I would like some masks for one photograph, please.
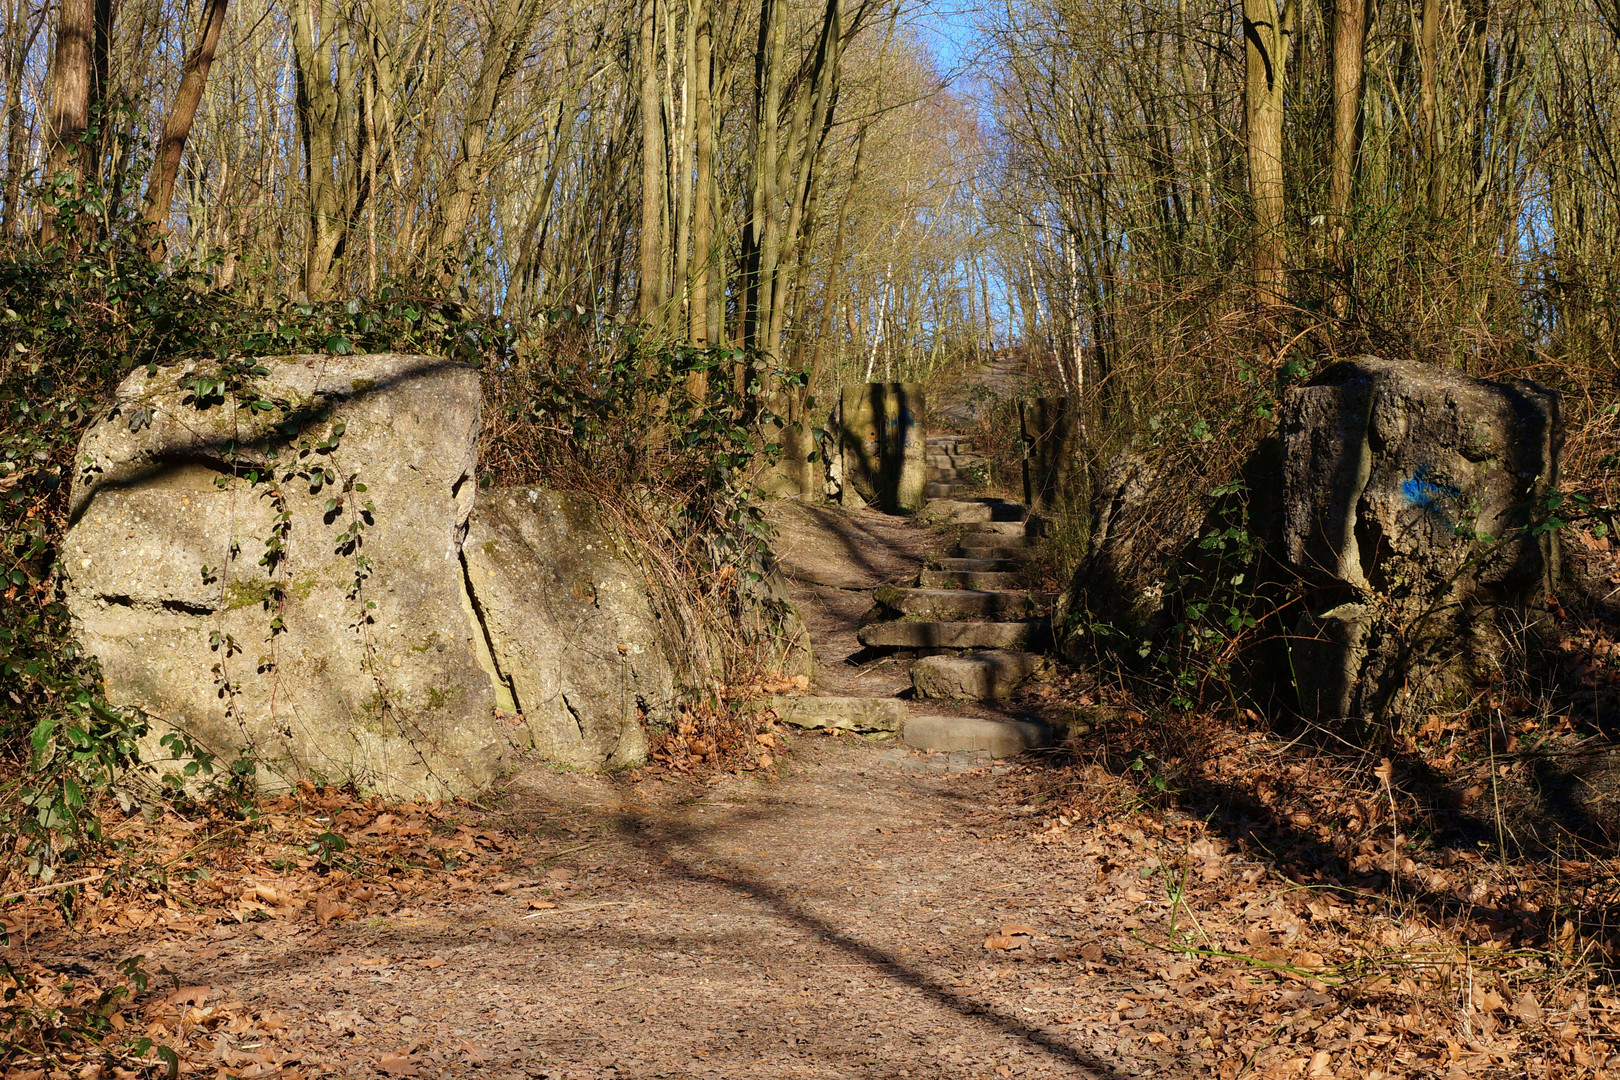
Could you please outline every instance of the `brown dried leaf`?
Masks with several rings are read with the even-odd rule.
[[[315,911],[317,923],[322,927],[326,927],[331,921],[354,915],[352,905],[334,899],[323,893],[316,898]]]
[[[393,1076],[413,1076],[418,1074],[418,1063],[412,1059],[408,1053],[394,1052],[382,1054],[377,1067],[382,1071]]]
[[[202,985],[192,985],[178,988],[166,997],[165,1001],[170,1004],[184,1004],[190,1006],[199,1006],[206,1002],[214,992],[212,986]]]

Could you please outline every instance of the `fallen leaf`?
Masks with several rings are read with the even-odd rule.
[[[324,927],[334,920],[350,916],[354,913],[351,905],[331,898],[323,893],[316,898],[315,912],[318,925]]]
[[[1035,931],[1031,928],[1025,925],[1016,923],[1009,923],[1001,927],[999,933],[1006,936],[1013,937],[1021,936],[1031,938],[1035,937]]]
[[[170,1004],[185,1004],[191,1006],[199,1006],[206,1002],[214,992],[212,987],[204,985],[181,986],[164,999]]]
[[[542,900],[534,900],[529,902],[528,906],[530,910],[549,910],[557,908],[557,904],[553,902]]]
[[[1022,939],[1000,934],[988,936],[984,943],[984,947],[989,950],[1013,950],[1018,948],[1028,939]]]
[[[384,1072],[394,1076],[412,1076],[417,1075],[417,1064],[407,1053],[383,1053],[379,1061],[378,1067]]]
[[[444,966],[447,960],[440,956],[433,956],[420,961],[420,966],[429,969],[433,969]]]
[[[460,1047],[461,1051],[466,1055],[471,1063],[476,1064],[481,1064],[486,1060],[486,1056],[483,1051],[479,1047],[467,1040],[463,1040]]]

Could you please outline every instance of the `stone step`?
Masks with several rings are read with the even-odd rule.
[[[978,617],[1010,618],[1015,619],[1029,617],[1049,608],[1053,598],[1051,594],[1011,590],[983,590],[908,588],[884,586],[874,590],[874,599],[885,608],[896,613],[927,618]]]
[[[1025,520],[1028,515],[1025,507],[1020,504],[989,498],[974,499],[941,499],[931,502],[927,509],[930,515],[953,523],[964,524],[978,522],[1016,522]]]
[[[993,701],[1007,699],[1022,682],[1042,669],[1046,663],[1041,657],[1028,653],[999,650],[989,650],[965,655],[935,655],[920,659],[911,668],[912,681],[917,694],[921,698]]]
[[[953,552],[954,558],[1001,560],[1021,560],[1028,555],[1027,545],[1017,545],[1005,544],[981,546],[977,545],[961,544]]]
[[[929,467],[926,471],[929,483],[947,483],[955,481],[972,481],[966,469]]]
[[[1052,744],[1051,731],[1042,724],[1024,721],[1008,721],[968,717],[923,716],[907,719],[902,730],[902,741],[916,749],[938,751],[985,751],[995,758],[1010,757],[1027,750]]]
[[[927,482],[925,489],[925,497],[929,499],[942,498],[950,498],[975,486],[969,483],[961,481],[943,481],[939,482]]]
[[[986,521],[980,522],[968,523],[963,531],[962,538],[963,542],[975,542],[981,538],[995,538],[994,543],[1005,543],[1007,537],[1016,540],[1024,540],[1027,536],[1027,525],[1021,521]]]
[[[983,459],[976,455],[970,454],[936,453],[930,453],[925,456],[925,465],[930,468],[965,468],[983,464]]]
[[[855,731],[898,731],[908,712],[903,702],[892,698],[869,698],[805,696],[778,696],[773,698],[771,704],[779,719],[786,723],[805,728],[832,728]]]
[[[993,558],[959,558],[940,558],[932,561],[931,568],[938,571],[992,573],[1018,571],[1022,565],[1022,560]]]
[[[925,570],[918,575],[917,587],[928,589],[946,589],[989,590],[1016,589],[1020,583],[1020,574],[1003,570],[995,571]]]
[[[1046,618],[1006,622],[943,621],[912,622],[898,621],[873,624],[861,629],[856,636],[861,644],[873,648],[916,649],[984,649],[1031,650],[1044,647],[1050,634]]]

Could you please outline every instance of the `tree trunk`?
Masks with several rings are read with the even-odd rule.
[[[478,77],[464,122],[459,151],[452,168],[430,255],[438,260],[437,275],[442,287],[453,282],[467,249],[467,233],[477,195],[488,173],[486,158],[491,122],[505,87],[515,73],[529,36],[539,3],[524,5],[523,0],[502,0],[490,20]]]
[[[45,178],[50,185],[65,174],[69,190],[77,194],[83,177],[84,156],[80,142],[88,125],[94,76],[93,46],[96,17],[96,0],[61,0],[54,61],[51,112],[47,136],[49,152]],[[46,207],[40,241],[48,244],[55,236],[54,212]]]
[[[664,286],[664,181],[666,170],[657,70],[657,0],[642,0],[640,36],[640,83],[639,106],[641,121],[642,163],[642,202],[640,227],[639,316],[650,325],[658,318],[666,298]]]
[[[1344,247],[1361,133],[1366,39],[1375,0],[1335,0],[1333,30],[1333,108],[1334,122],[1328,215],[1339,278],[1333,285],[1331,302],[1334,315],[1341,318],[1345,315],[1352,270]]]
[[[206,0],[198,40],[185,60],[180,85],[165,121],[146,195],[145,219],[150,225],[151,252],[155,258],[162,258],[175,182],[185,146],[206,86],[210,67],[216,54],[229,0]]]
[[[1283,149],[1284,93],[1295,0],[1284,0],[1280,14],[1277,0],[1243,0],[1243,22],[1246,45],[1246,148],[1253,222],[1252,267],[1256,298],[1262,307],[1281,305],[1287,297]]]
[[[27,17],[26,0],[15,0],[11,15],[10,65],[7,72],[6,145],[7,172],[3,218],[0,218],[0,237],[10,238],[19,221],[28,130],[22,100],[22,87],[27,57],[37,36],[45,24],[48,8],[42,4],[30,27]]]
[[[1438,109],[1438,32],[1440,19],[1439,0],[1423,0],[1421,21],[1417,36],[1417,48],[1420,71],[1420,111],[1423,127],[1423,143],[1427,176],[1427,201],[1431,217],[1439,217],[1444,199],[1444,185],[1441,160]]]
[[[713,71],[713,28],[711,0],[694,0],[693,18],[695,22],[693,93],[693,148],[696,170],[692,216],[691,264],[688,274],[691,299],[688,336],[691,343],[700,346],[714,343],[717,335],[709,323],[710,289],[716,261],[712,192],[713,182],[713,104],[711,96]]]

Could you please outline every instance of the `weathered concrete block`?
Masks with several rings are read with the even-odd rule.
[[[1006,699],[1024,681],[1042,669],[1045,660],[1033,654],[1000,650],[990,650],[961,656],[939,655],[922,658],[913,665],[910,674],[918,696],[928,698],[991,701]]]
[[[1532,530],[1538,508],[1556,487],[1562,434],[1558,394],[1530,382],[1490,383],[1436,365],[1365,358],[1335,365],[1308,386],[1288,392],[1281,414],[1282,463],[1281,554],[1311,589],[1290,645],[1303,708],[1326,717],[1372,716],[1403,709],[1407,700],[1436,695],[1475,665],[1491,666],[1503,649],[1495,618],[1507,611],[1520,623],[1542,604],[1559,567],[1554,535]]]
[[[1025,502],[1032,514],[1050,514],[1072,505],[1079,499],[1082,488],[1078,449],[1081,432],[1077,400],[1067,397],[1050,397],[1022,401],[1019,406],[1021,431],[1024,447],[1023,471]]]
[[[482,621],[499,684],[511,693],[509,708],[523,716],[529,741],[547,758],[583,769],[620,767],[642,762],[648,749],[642,721],[672,722],[677,685],[674,655],[649,596],[646,573],[637,565],[632,549],[610,530],[599,505],[587,496],[521,488],[483,491],[473,511],[463,551],[472,599]]]
[[[1203,506],[1188,498],[1184,487],[1169,481],[1154,464],[1135,454],[1124,454],[1109,463],[1091,505],[1092,529],[1087,551],[1068,587],[1054,605],[1054,635],[1059,652],[1073,663],[1080,664],[1096,643],[1094,631],[1098,623],[1131,640],[1147,640],[1162,630],[1164,590],[1175,559],[1197,532]]]
[[[350,357],[300,356],[266,359],[252,390],[223,397],[182,384],[222,374],[211,362],[135,372],[118,387],[113,405],[84,436],[70,502],[75,520],[61,548],[68,602],[88,648],[100,661],[110,702],[145,710],[155,721],[146,756],[161,757],[156,738],[172,727],[185,730],[218,755],[248,748],[269,769],[268,784],[330,779],[397,796],[438,796],[476,789],[497,777],[510,749],[490,680],[478,663],[475,624],[467,615],[459,543],[472,505],[481,401],[477,371],[442,359],[388,354]],[[287,408],[249,408],[258,400],[285,402]]]
[[[893,613],[923,617],[991,617],[1024,618],[1035,615],[1050,604],[1050,596],[1022,591],[988,591],[953,589],[903,588],[885,585],[873,591],[875,601]]]
[[[984,751],[996,758],[1009,757],[1025,751],[1051,744],[1051,731],[1041,724],[1022,721],[1005,721],[981,718],[925,716],[907,719],[902,731],[902,740],[912,748],[935,751]]]
[[[919,573],[918,587],[930,589],[952,588],[974,590],[997,590],[1018,589],[1021,575],[1013,572],[992,571],[925,570]]]
[[[871,504],[891,513],[919,511],[925,504],[927,442],[921,425],[926,403],[922,386],[908,383],[874,383],[842,388],[837,408],[828,421],[834,460],[829,456],[830,486],[835,487],[844,505]]]
[[[898,699],[803,696],[799,697],[779,696],[772,699],[772,707],[783,722],[806,728],[836,729],[871,732],[898,731],[907,716],[905,704]]]
[[[874,648],[919,649],[961,649],[994,648],[1014,650],[1028,650],[1042,647],[1047,637],[1047,622],[1043,619],[1009,622],[895,622],[879,623],[862,628],[856,635],[861,644]]]

